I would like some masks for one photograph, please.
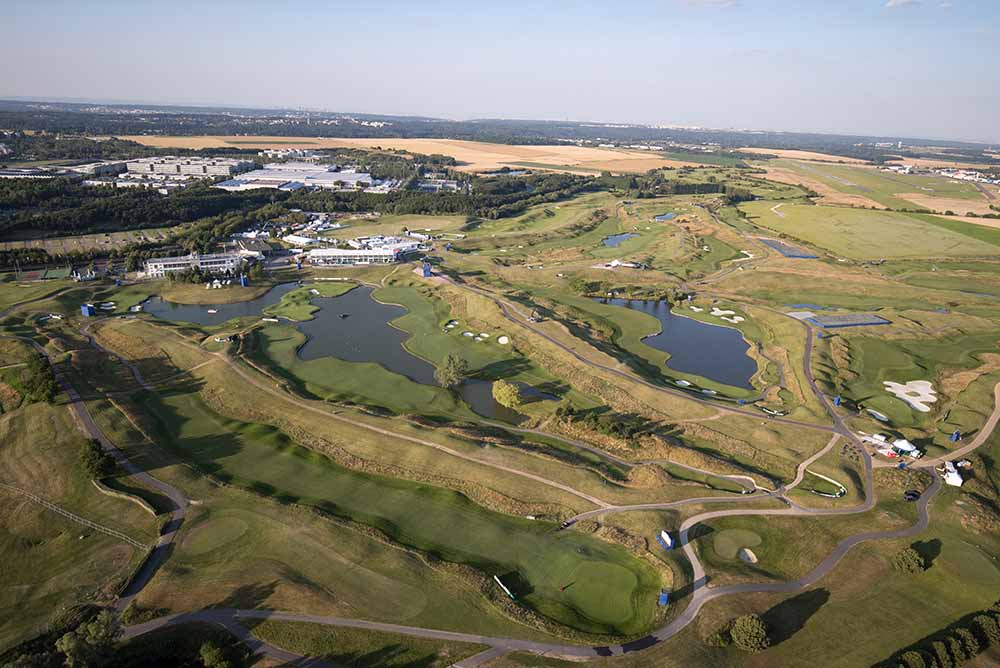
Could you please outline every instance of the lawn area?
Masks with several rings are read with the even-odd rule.
[[[754,224],[817,246],[837,255],[857,260],[870,260],[884,258],[958,257],[967,256],[993,256],[1000,252],[1000,234],[985,241],[975,225],[961,224],[936,217],[894,212],[802,204],[786,204],[777,212],[771,210],[775,203],[767,201],[756,201],[740,205]],[[983,227],[987,232],[998,232]]]
[[[2,280],[0,284],[0,310],[6,309],[15,304],[40,298],[75,284],[70,281],[57,280],[51,281],[41,281],[21,283],[13,281]],[[8,277],[13,278],[11,273]]]
[[[284,649],[313,658],[318,658],[350,668],[446,668],[456,662],[487,649],[485,645],[430,640],[395,634],[314,624],[266,620],[262,621],[246,620],[254,636]]]
[[[3,585],[0,589],[0,650],[38,633],[58,612],[78,603],[107,600],[145,554],[128,544],[55,514],[18,493],[0,488],[0,558],[4,562]],[[4,472],[3,481],[38,495],[81,516],[120,531],[143,543],[152,543],[159,531],[156,519],[131,502],[99,493],[76,461],[83,440],[63,409],[45,404],[32,404],[0,416],[0,464]]]
[[[459,493],[418,483],[352,471],[315,452],[302,447],[274,428],[224,418],[210,411],[196,395],[179,393],[160,397],[147,394],[142,403],[145,413],[152,417],[157,440],[178,457],[231,484],[286,502],[314,507],[326,513],[374,527],[396,541],[448,561],[467,564],[492,575],[502,576],[518,593],[521,601],[549,618],[583,631],[614,634],[633,634],[645,630],[651,619],[659,579],[653,570],[621,548],[574,532],[553,532],[554,525],[487,511]],[[561,592],[561,586],[578,576],[578,585]]]

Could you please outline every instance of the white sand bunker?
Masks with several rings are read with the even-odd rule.
[[[937,402],[937,395],[931,382],[924,380],[916,380],[901,384],[885,380],[884,385],[887,391],[909,404],[913,409],[922,412],[931,412],[929,404]]]
[[[497,340],[499,344],[503,345],[507,345],[509,343],[509,339],[510,338],[505,335],[500,335]]]
[[[738,324],[746,319],[742,316],[736,315],[736,312],[732,310],[727,310],[716,307],[712,307],[710,314],[713,316],[718,317],[725,321],[735,324]]]
[[[701,307],[693,306],[689,306],[690,310],[696,312],[701,312],[705,310]]]
[[[741,560],[747,563],[754,564],[758,563],[758,559],[754,552],[750,548],[744,547],[739,550],[738,555]]]

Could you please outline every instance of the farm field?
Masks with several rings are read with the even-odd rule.
[[[460,162],[459,168],[471,172],[482,172],[525,163],[555,171],[608,171],[626,173],[644,172],[652,168],[698,166],[697,162],[651,157],[649,151],[632,151],[620,149],[604,149],[574,146],[557,146],[509,145],[445,139],[349,138],[344,139],[299,137],[153,136],[123,136],[122,139],[160,148],[202,148],[232,146],[243,148],[380,148],[388,150],[406,150],[414,153],[450,155]]]
[[[760,201],[744,204],[740,207],[755,224],[781,234],[785,234],[817,246],[836,255],[858,260],[870,260],[882,258],[958,257],[969,256],[987,257],[996,255],[1000,238],[988,241],[980,239],[982,228],[937,217],[917,214],[860,210],[836,207],[787,204],[776,212],[772,203]]]
[[[786,159],[805,160],[819,162],[851,164],[867,164],[865,160],[843,156],[809,151],[785,149],[755,148],[744,147],[738,150],[747,153],[754,153],[768,155],[773,155]]]
[[[848,198],[861,198],[875,202],[880,208],[909,209],[923,207],[943,213],[948,210],[963,215],[970,211],[977,214],[990,213],[989,203],[972,183],[952,180],[939,176],[910,175],[885,172],[873,167],[850,165],[818,164],[792,160],[776,160],[768,163],[768,168],[793,174],[797,177],[819,182],[827,189],[835,190]]]

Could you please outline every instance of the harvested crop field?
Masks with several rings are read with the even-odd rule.
[[[939,213],[950,211],[960,215],[969,213],[982,214],[995,213],[986,200],[973,200],[962,198],[954,198],[938,197],[921,193],[902,193],[895,196]]]
[[[966,169],[987,168],[1000,166],[1000,157],[994,163],[978,163],[974,164],[944,159],[918,158],[906,158],[898,160],[891,160],[886,164],[909,165],[927,168],[953,168]]]
[[[795,159],[826,162],[834,162],[856,164],[868,164],[866,161],[854,158],[823,153],[799,150],[756,148],[740,148],[740,152],[772,155],[776,155],[781,158]]]
[[[870,208],[883,208],[880,204],[864,196],[841,192],[821,181],[783,168],[767,167],[763,178],[776,182],[792,185],[801,185],[814,191],[820,195],[816,202],[821,204],[842,205]]]
[[[452,156],[461,163],[460,168],[471,172],[486,171],[527,162],[545,165],[544,169],[563,171],[571,171],[574,167],[581,171],[587,170],[638,173],[661,167],[700,166],[696,163],[651,157],[649,153],[575,146],[549,145],[508,145],[456,140],[422,138],[412,139],[388,138],[347,138],[212,136],[127,136],[122,138],[153,147],[201,149],[211,147],[270,148],[382,148],[426,154],[440,154]]]

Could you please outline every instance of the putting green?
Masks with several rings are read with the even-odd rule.
[[[725,559],[737,559],[740,549],[745,547],[750,548],[760,545],[762,541],[761,537],[756,533],[752,531],[743,529],[725,529],[714,534],[713,544],[713,548],[718,555]]]
[[[223,517],[211,520],[195,528],[188,534],[183,542],[183,549],[187,552],[194,555],[201,555],[215,550],[242,537],[246,532],[249,526],[243,520],[233,517]]]

